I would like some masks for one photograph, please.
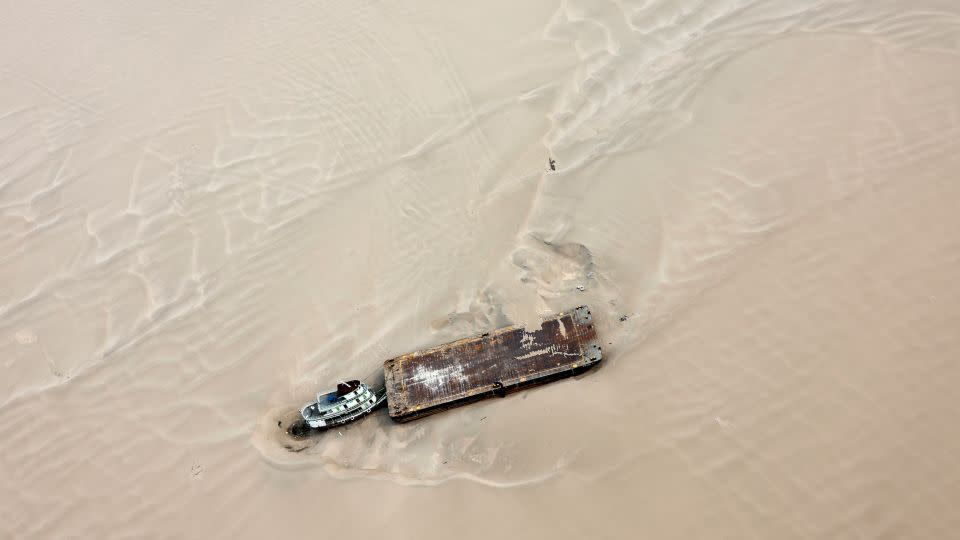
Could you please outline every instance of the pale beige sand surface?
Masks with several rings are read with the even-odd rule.
[[[960,419],[955,395],[960,369],[960,5],[935,0],[542,2],[338,2],[39,2],[6,5],[0,28],[0,538],[280,538],[388,535],[393,538],[951,538],[960,526]],[[289,450],[278,420],[335,380],[373,374],[387,357],[509,324],[533,324],[547,314],[585,303],[594,311],[607,355],[601,367],[581,377],[398,426],[381,413]]]

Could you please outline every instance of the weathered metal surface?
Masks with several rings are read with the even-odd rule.
[[[519,327],[507,327],[482,336],[464,339],[437,347],[404,355],[384,362],[384,371],[389,415],[396,420],[405,421],[495,395],[503,396],[520,389],[579,373],[600,361],[602,352],[589,309],[583,306],[543,322],[538,330],[528,331]]]

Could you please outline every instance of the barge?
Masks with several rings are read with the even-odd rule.
[[[501,396],[582,372],[597,364],[602,359],[602,350],[592,320],[592,315],[586,305],[544,321],[539,329],[531,331],[516,326],[504,328],[491,333],[400,356],[384,363],[385,385],[390,418],[403,422],[490,397]]]

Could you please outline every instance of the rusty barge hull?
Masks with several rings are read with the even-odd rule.
[[[395,420],[403,422],[490,397],[500,396],[583,372],[598,363],[602,357],[602,350],[592,322],[592,315],[587,307],[582,306],[543,322],[538,330],[530,331],[517,327],[507,327],[491,333],[400,356],[383,363],[389,415]]]

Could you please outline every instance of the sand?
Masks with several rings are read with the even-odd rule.
[[[959,410],[952,395],[960,378],[960,5],[943,0],[542,2],[341,2],[56,3],[42,0],[6,8],[0,26],[0,538],[281,538],[388,535],[392,538],[949,538],[960,525]],[[287,450],[282,423],[295,408],[338,379],[372,376],[386,358],[510,324],[527,324],[582,303],[591,306],[604,342],[604,364],[583,376],[400,425],[380,413]]]

